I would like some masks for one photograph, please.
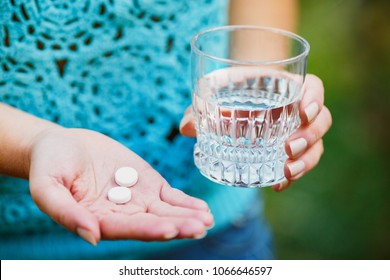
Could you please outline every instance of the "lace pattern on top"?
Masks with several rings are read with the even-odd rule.
[[[226,19],[226,0],[135,0],[131,1],[119,0],[80,1],[76,0],[0,0],[0,102],[4,102],[38,116],[68,127],[81,127],[99,131],[121,142],[133,150],[155,167],[173,186],[189,190],[194,168],[192,154],[193,140],[179,136],[179,122],[185,109],[190,103],[189,43],[192,36],[205,27],[224,24]],[[26,194],[17,200],[9,200],[3,205],[8,196],[5,186],[15,185],[14,179],[0,178],[1,204],[0,222],[13,220],[8,214],[12,207],[25,209],[32,220],[41,218],[33,206],[18,207],[25,203],[33,204]],[[18,215],[13,215],[15,222],[22,222]]]

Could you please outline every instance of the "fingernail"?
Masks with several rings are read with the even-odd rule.
[[[213,228],[215,225],[214,221],[210,226],[207,227],[208,230]]]
[[[305,163],[301,160],[300,160],[287,164],[287,166],[290,172],[291,176],[292,177],[304,171],[305,167]]]
[[[194,235],[193,238],[196,239],[200,239],[204,238],[207,234],[206,230],[205,232],[204,232],[200,234]]]
[[[314,102],[312,103],[306,107],[305,112],[307,119],[309,123],[317,116],[319,111],[319,107],[318,107],[317,103]]]
[[[281,181],[283,182],[279,183],[279,186],[278,191],[282,191],[287,188],[288,184],[288,181]]]
[[[86,241],[95,246],[97,245],[97,242],[93,234],[88,230],[81,228],[77,228],[76,231],[78,235]]]
[[[192,117],[190,113],[188,113],[184,115],[180,123],[180,132],[186,124],[189,123]]]
[[[303,138],[299,138],[290,142],[289,144],[291,152],[291,153],[293,157],[299,154],[304,151],[307,147],[307,141]]]
[[[165,234],[164,237],[164,239],[171,239],[177,236],[178,235],[178,231],[176,231],[174,232]]]

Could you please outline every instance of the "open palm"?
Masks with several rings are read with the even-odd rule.
[[[47,131],[38,136],[34,141],[31,155],[30,174],[30,188],[32,196],[39,208],[50,216],[57,222],[73,232],[77,233],[92,244],[96,244],[101,239],[168,240],[174,238],[197,238],[205,235],[205,230],[213,224],[213,218],[205,202],[187,195],[181,191],[173,188],[165,181],[163,177],[141,158],[131,151],[116,141],[99,133],[88,130],[59,128]],[[136,185],[132,188],[132,200],[125,204],[115,204],[107,199],[108,190],[115,186],[114,175],[115,171],[122,166],[131,166],[138,171],[139,179]]]

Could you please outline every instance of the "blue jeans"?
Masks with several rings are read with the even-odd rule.
[[[255,201],[247,212],[224,229],[209,235],[202,239],[192,242],[188,245],[162,254],[151,256],[151,259],[184,260],[194,260],[198,259],[213,260],[240,260],[274,259],[274,250],[272,234],[270,229],[262,214],[260,207],[258,205],[258,201]]]

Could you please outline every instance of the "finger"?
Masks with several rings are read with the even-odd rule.
[[[273,186],[274,191],[279,192],[286,190],[288,188],[296,181],[312,169],[317,165],[324,151],[323,147],[323,143],[322,139],[316,143],[305,153],[302,156],[295,160],[289,160],[287,161],[284,169],[286,180],[280,183]]]
[[[184,238],[199,239],[205,236],[207,232],[207,229],[203,223],[197,220],[189,218],[172,218],[170,219],[174,219],[176,226],[179,230],[179,234],[178,234],[177,238]]]
[[[280,183],[273,186],[272,187],[275,192],[279,192],[283,191],[291,186],[292,182],[286,179],[287,180],[283,181]]]
[[[322,109],[324,102],[324,87],[322,81],[316,76],[309,73],[306,77],[304,87],[304,94],[300,103],[300,116],[303,124],[307,124],[313,121]]]
[[[298,158],[293,160],[291,159],[287,160],[284,170],[285,176],[289,181],[295,181],[312,169],[317,165],[324,151],[322,138],[307,150],[303,155]]]
[[[306,126],[302,126],[295,132],[291,135],[286,143],[285,148],[286,152],[290,158],[296,158],[304,153],[307,149],[313,145],[320,139],[321,139],[330,128],[332,123],[332,118],[328,109],[325,105],[317,117],[310,125]]]
[[[213,224],[213,216],[208,212],[181,207],[173,206],[167,203],[162,201],[156,200],[148,207],[148,212],[154,214],[158,216],[170,217],[185,218],[189,218],[197,220],[204,224],[204,226],[209,227]]]
[[[179,233],[179,231],[174,223],[168,219],[161,218],[153,214],[145,213],[139,213],[132,215],[128,215],[121,213],[113,213],[105,216],[100,221],[100,223],[102,238],[111,240],[122,239],[133,239],[147,241],[169,240],[176,237]]]
[[[177,206],[194,209],[205,211],[209,211],[209,209],[208,204],[204,201],[200,199],[190,196],[186,194],[182,191],[178,189],[170,187],[167,183],[162,186],[160,194],[161,200],[172,205]]]
[[[99,222],[93,214],[75,201],[68,189],[64,186],[54,177],[31,177],[30,182],[31,193],[35,202],[40,209],[47,214],[54,220],[69,230],[79,235],[91,244],[96,245],[100,238]]]
[[[130,216],[119,213],[113,213],[102,218],[100,222],[101,226],[102,237],[105,239],[133,239],[147,241],[160,241],[169,240],[175,238],[196,238],[205,234],[205,228],[203,224],[197,220],[185,218],[160,217],[150,213],[140,213]]]
[[[180,123],[180,132],[183,136],[192,137],[196,137],[196,130],[194,126],[194,123],[192,109],[190,106],[186,111]]]

